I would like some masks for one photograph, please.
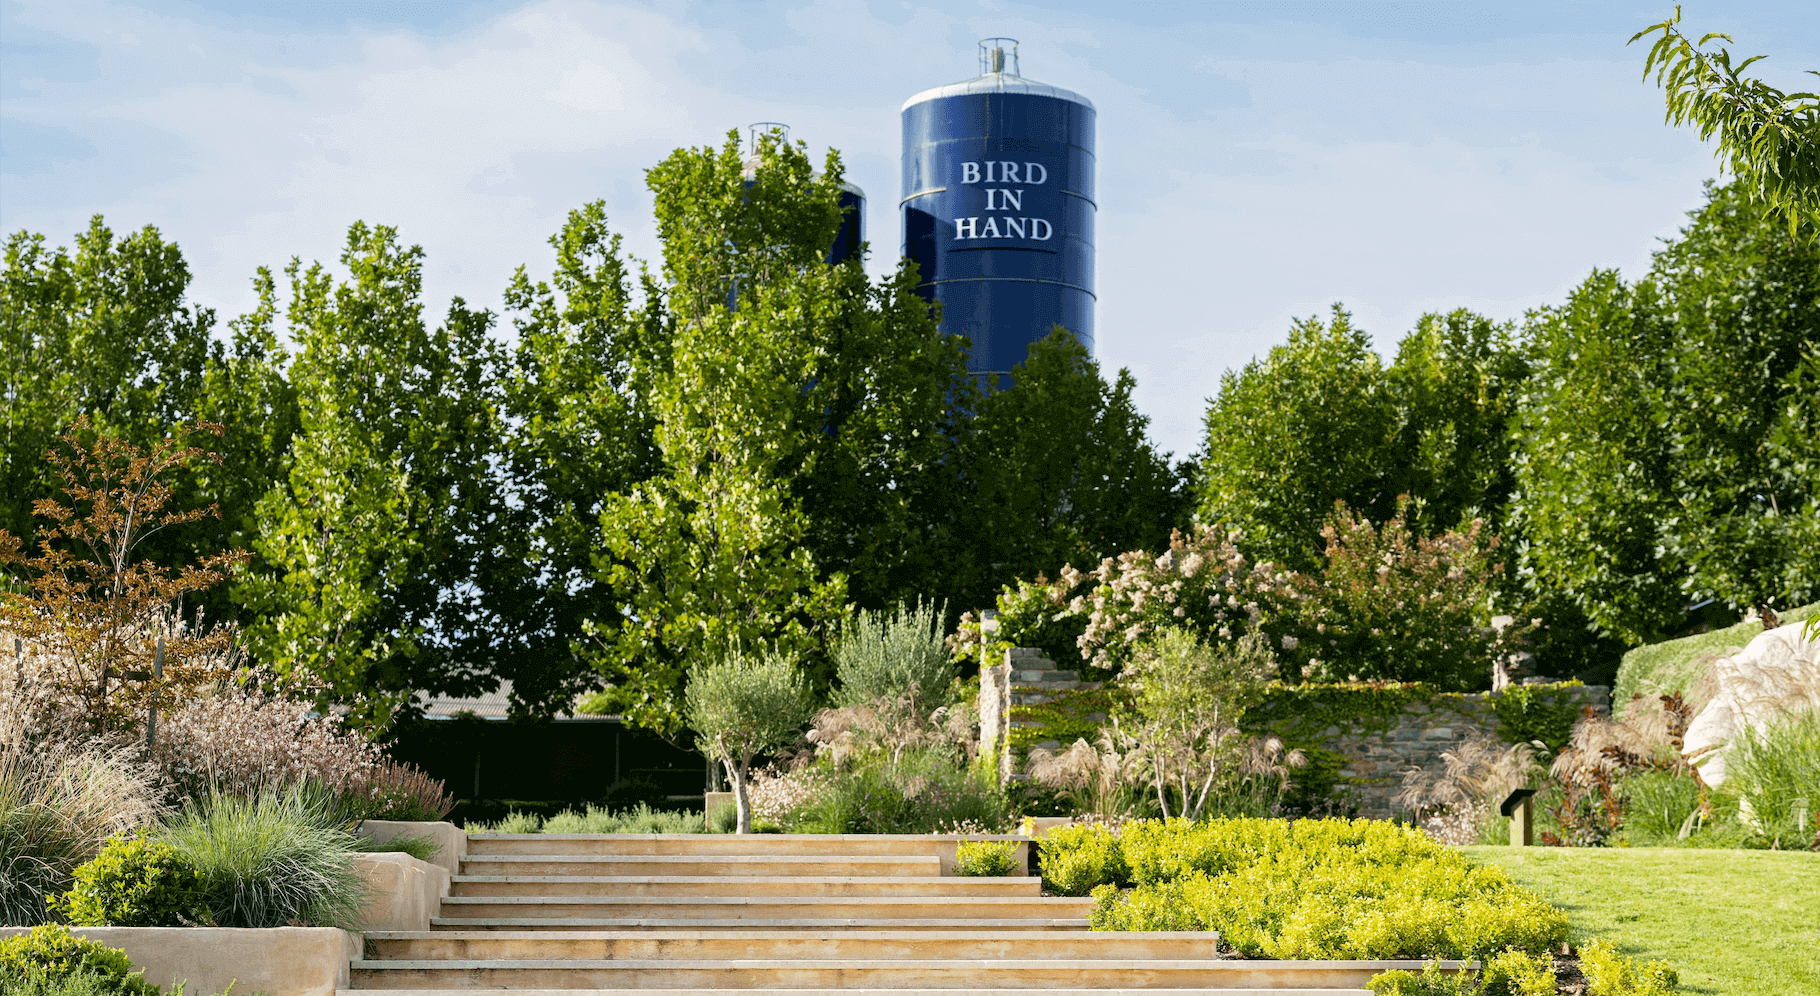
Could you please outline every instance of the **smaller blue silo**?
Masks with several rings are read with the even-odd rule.
[[[839,203],[843,213],[841,225],[831,245],[826,261],[831,265],[857,256],[865,239],[865,194],[861,187],[843,179]],[[773,134],[779,142],[788,142],[789,126],[779,122],[757,122],[749,126],[749,156],[745,162],[743,172],[749,187],[759,165],[758,149],[760,137]]]
[[[941,331],[971,337],[970,370],[989,382],[1003,387],[1012,368],[1025,359],[1029,345],[1060,325],[1092,352],[1095,340],[1094,317],[1095,131],[1097,114],[1091,101],[1078,94],[1021,77],[1015,39],[991,38],[980,42],[980,76],[913,95],[902,107],[902,254],[918,264],[922,294],[942,304]]]

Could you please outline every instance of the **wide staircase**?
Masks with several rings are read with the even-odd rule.
[[[1217,934],[1194,932],[1089,932],[1091,899],[1044,897],[1039,877],[958,877],[951,874],[957,838],[902,835],[643,835],[475,834],[430,932],[367,933],[365,958],[353,963],[350,993],[377,990],[427,993],[487,989],[525,993],[763,991],[765,996],[878,990],[901,996],[921,991],[1003,993],[1209,992],[1227,996],[1364,996],[1363,981],[1388,967],[1420,968],[1418,963],[1258,961],[1217,957]]]

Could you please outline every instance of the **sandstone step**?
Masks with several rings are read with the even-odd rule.
[[[352,963],[350,981],[354,989],[546,987],[550,988],[691,989],[757,988],[999,989],[1008,988],[1140,989],[1167,988],[1335,989],[1360,987],[1373,975],[1392,968],[1419,970],[1421,962],[1099,959],[957,959],[943,960],[867,958],[859,959],[463,960],[359,960]]]
[[[1218,935],[1212,932],[1102,932],[1055,930],[1033,936],[1029,931],[977,930],[760,930],[743,929],[711,932],[698,930],[602,931],[499,931],[365,932],[368,953],[374,960],[601,959],[757,959],[951,958],[1088,959],[1121,958],[1187,959],[1215,957]]]
[[[774,918],[811,919],[976,918],[980,919],[1085,917],[1094,904],[1092,898],[1026,897],[978,897],[724,896],[659,896],[448,896],[442,901],[442,918],[483,917],[597,917],[652,917],[670,919],[770,919]]]
[[[452,878],[450,895],[462,897],[556,897],[589,896],[660,897],[726,896],[731,890],[752,898],[777,896],[800,897],[1040,897],[1042,880],[1034,877],[885,877],[783,876],[737,880],[719,876],[639,876],[505,875],[501,876],[459,876]]]
[[[1370,996],[1369,990],[1350,988],[1180,988],[1164,989],[996,988],[958,987],[937,989],[795,988],[758,989],[716,989],[717,996],[832,996],[837,993],[853,996],[997,996]],[[515,996],[699,996],[700,990],[667,988],[630,990],[533,988],[513,990]],[[445,989],[389,989],[396,996],[439,996],[449,991]],[[336,996],[359,996],[372,990],[337,990]]]
[[[539,855],[515,854],[469,855],[461,860],[464,875],[523,874],[540,875],[664,875],[747,877],[766,876],[840,875],[857,876],[930,876],[940,874],[940,857],[932,853],[924,855],[848,855],[840,856],[745,854],[741,855],[621,855],[607,854]]]
[[[432,917],[432,932],[517,931],[704,931],[768,929],[805,930],[892,930],[1087,931],[1090,925],[1085,917],[984,918],[961,917],[843,918],[696,918],[680,919],[657,917],[526,917]]]
[[[945,856],[951,861],[958,840],[999,840],[1028,845],[1028,838],[1014,835],[974,835],[958,836],[870,834],[837,835],[829,834],[515,834],[477,833],[468,835],[468,858],[499,855],[693,855],[773,857],[783,855],[837,857],[860,856]]]

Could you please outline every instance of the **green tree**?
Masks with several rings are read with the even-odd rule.
[[[697,746],[708,758],[722,762],[734,787],[738,834],[752,832],[751,806],[747,791],[748,772],[753,759],[763,752],[783,746],[795,738],[809,718],[813,700],[799,668],[789,657],[770,649],[755,653],[735,649],[720,657],[692,666],[683,705],[684,719],[696,735]]]
[[[1059,327],[1046,339],[1031,345],[1027,359],[1014,369],[1011,387],[977,398],[977,412],[960,440],[959,516],[966,530],[950,561],[961,583],[951,595],[973,605],[989,604],[993,593],[1012,578],[1057,571],[1067,563],[1088,567],[1129,548],[1161,546],[1186,517],[1188,499],[1182,475],[1147,439],[1148,418],[1137,411],[1131,396],[1136,383],[1126,369],[1110,385],[1083,346]]]
[[[1430,536],[1481,518],[1490,532],[1499,532],[1513,485],[1508,428],[1529,369],[1515,340],[1513,328],[1460,308],[1448,314],[1424,314],[1412,332],[1403,339],[1387,376],[1398,413],[1398,433],[1395,445],[1396,491],[1415,499],[1409,515],[1411,525]]]
[[[617,235],[610,234],[601,202],[571,212],[563,229],[549,240],[557,256],[551,279],[533,283],[521,266],[504,296],[518,334],[516,346],[495,370],[504,422],[500,458],[503,500],[480,552],[479,601],[492,642],[469,651],[493,662],[494,674],[511,680],[515,708],[528,714],[547,714],[566,707],[577,693],[597,688],[601,677],[577,646],[585,619],[611,629],[620,623],[620,602],[594,565],[604,542],[600,516],[614,495],[627,493],[658,471],[648,390],[638,379],[660,368],[669,340],[666,311],[640,302]],[[647,277],[641,281],[644,300],[662,300]]]
[[[1733,67],[1727,48],[1707,49],[1708,43],[1720,39],[1735,43],[1730,35],[1714,32],[1703,35],[1696,45],[1678,31],[1682,11],[1678,4],[1674,16],[1635,34],[1629,43],[1659,33],[1646,58],[1644,79],[1654,70],[1658,84],[1665,88],[1668,124],[1697,126],[1702,140],[1718,138],[1715,154],[1734,175],[1751,200],[1785,221],[1791,237],[1804,225],[1820,228],[1820,95],[1806,92],[1786,93],[1741,73],[1764,56],[1752,56]]]
[[[174,426],[203,420],[222,424],[226,432],[214,446],[224,459],[177,480],[174,502],[185,507],[217,506],[221,515],[170,527],[149,540],[144,553],[163,563],[191,562],[226,547],[247,547],[252,536],[252,506],[271,485],[295,424],[295,405],[282,378],[283,354],[256,315],[235,323],[236,336],[227,344],[213,338],[215,314],[186,300],[191,274],[179,248],[151,226],[119,239],[98,214],[75,240],[74,251],[47,247],[43,235],[20,232],[8,237],[0,280],[0,489],[13,500],[0,504],[0,526],[35,544],[34,502],[56,495],[59,477],[47,455],[79,417],[86,416],[97,429],[136,447],[155,447]],[[215,618],[232,615],[226,590],[199,594],[189,608],[205,605]]]
[[[1814,465],[1813,359],[1820,336],[1820,260],[1815,247],[1749,209],[1749,192],[1734,185],[1709,188],[1709,199],[1679,238],[1657,253],[1650,276],[1632,286],[1610,271],[1596,271],[1561,305],[1534,312],[1525,333],[1534,373],[1522,400],[1515,430],[1518,495],[1513,504],[1524,580],[1535,597],[1571,601],[1599,630],[1632,643],[1655,639],[1675,629],[1689,605],[1714,597],[1743,609],[1811,597],[1815,590]]]
[[[1820,436],[1816,431],[1815,361],[1820,355],[1820,241],[1794,238],[1753,210],[1745,184],[1715,188],[1682,235],[1656,255],[1652,274],[1661,282],[1676,331],[1663,365],[1657,420],[1666,428],[1672,471],[1668,494],[1673,510],[1657,523],[1658,544],[1677,571],[1686,571],[1681,590],[1688,602],[1712,598],[1742,610],[1801,604],[1820,594],[1820,546],[1815,537]]]
[[[629,492],[612,496],[601,513],[603,545],[595,566],[624,606],[616,619],[588,621],[600,644],[594,659],[613,682],[608,699],[635,722],[669,732],[679,725],[684,664],[764,643],[795,659],[820,648],[820,629],[842,610],[846,579],[808,544],[812,523],[795,489],[812,467],[823,410],[813,400],[822,336],[835,328],[865,279],[857,260],[832,267],[822,259],[839,223],[840,160],[831,152],[821,175],[814,173],[804,152],[768,135],[748,176],[733,133],[721,149],[680,149],[648,174],[656,202],[670,342],[646,375],[662,470]]]
[[[1206,415],[1207,443],[1200,467],[1200,518],[1241,530],[1241,544],[1250,556],[1305,571],[1314,565],[1321,549],[1320,528],[1337,499],[1375,522],[1391,518],[1399,491],[1398,408],[1380,361],[1364,331],[1353,326],[1350,314],[1336,304],[1329,324],[1312,317],[1294,323],[1287,341],[1236,373],[1226,373]]]
[[[287,267],[293,293],[287,315],[298,353],[289,373],[302,409],[301,430],[285,463],[286,477],[258,503],[260,564],[237,588],[237,595],[257,616],[247,628],[256,655],[321,706],[347,705],[353,721],[372,729],[384,728],[417,690],[472,693],[486,680],[486,662],[457,652],[480,620],[473,606],[478,523],[493,516],[498,493],[489,471],[497,420],[484,375],[491,361],[490,314],[472,311],[457,297],[441,329],[427,330],[420,313],[422,249],[399,247],[394,229],[354,224],[340,259],[351,278],[340,282],[320,264]]]

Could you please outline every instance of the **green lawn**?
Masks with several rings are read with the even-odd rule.
[[[1501,866],[1516,880],[1567,912],[1578,939],[1606,938],[1630,956],[1670,962],[1680,974],[1683,992],[1721,996],[1769,996],[1773,994],[1820,994],[1820,853],[1666,848],[1520,848],[1482,846],[1462,848],[1472,859]]]

